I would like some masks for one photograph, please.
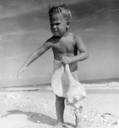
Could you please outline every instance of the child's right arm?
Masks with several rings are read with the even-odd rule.
[[[50,48],[50,44],[47,40],[43,45],[32,53],[27,59],[21,67],[18,72],[17,76],[19,76],[20,73],[24,72],[25,69],[36,60],[44,53]]]

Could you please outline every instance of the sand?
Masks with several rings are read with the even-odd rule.
[[[19,90],[15,90],[11,89],[13,90],[1,91],[0,94],[0,128],[45,128],[53,128],[56,123],[55,102],[55,96],[50,89],[38,89],[22,90],[24,89]],[[84,109],[83,110],[81,123],[83,127],[84,128],[119,128],[119,93],[114,91],[112,92],[108,91],[104,91],[104,89],[98,91],[92,87],[94,89],[87,89],[88,95],[83,104]],[[70,128],[74,126],[74,119],[73,110],[70,106],[66,106],[64,117],[65,118],[65,122],[69,123],[68,127],[70,127]],[[112,85],[110,84],[113,88],[113,82]]]

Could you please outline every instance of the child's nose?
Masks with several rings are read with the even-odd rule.
[[[54,24],[53,29],[56,29],[58,27],[55,25]]]

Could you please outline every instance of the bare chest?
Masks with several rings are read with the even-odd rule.
[[[61,40],[55,43],[54,42],[52,49],[53,47],[53,52],[58,54],[59,52],[59,54],[72,53],[74,52],[74,47],[75,43],[73,39],[71,38],[69,39]]]

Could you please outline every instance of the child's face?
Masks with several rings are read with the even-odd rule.
[[[69,25],[68,26],[66,19],[62,16],[64,15],[58,14],[56,14],[52,16],[50,20],[51,29],[51,33],[52,32],[54,36],[61,37],[67,32]]]

